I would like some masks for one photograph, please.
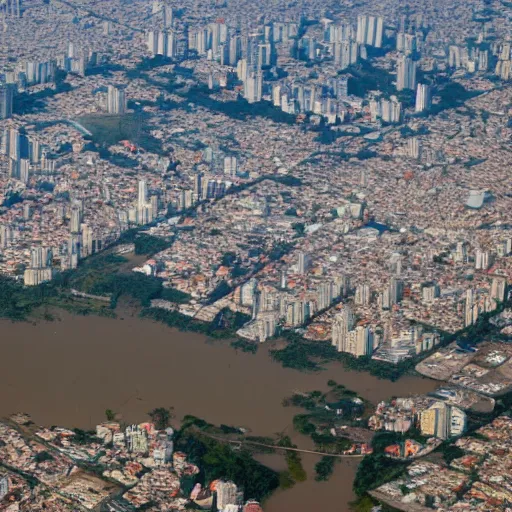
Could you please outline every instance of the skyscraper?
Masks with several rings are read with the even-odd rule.
[[[261,101],[262,97],[263,79],[262,72],[258,71],[255,73],[250,73],[244,82],[244,96],[246,100],[250,103],[255,103]]]
[[[138,207],[140,208],[146,205],[147,201],[148,194],[147,191],[147,184],[145,180],[140,180],[138,183]]]
[[[80,233],[81,220],[81,216],[80,207],[77,205],[73,205],[71,209],[71,214],[70,229],[71,233],[75,234]]]
[[[177,36],[174,30],[172,30],[166,34],[166,56],[169,58],[175,59],[177,57],[178,53],[178,45]]]
[[[237,165],[237,158],[234,156],[226,156],[224,159],[224,174],[233,177],[236,175],[238,166]]]
[[[402,105],[395,96],[391,96],[390,100],[381,99],[380,104],[380,116],[383,122],[390,123],[396,123],[400,122],[402,114]]]
[[[480,270],[486,270],[490,267],[491,257],[488,251],[482,251],[481,249],[477,249],[475,253],[475,269]]]
[[[407,89],[415,90],[416,86],[416,63],[409,57],[402,55],[397,60],[397,78],[396,87],[398,91],[402,90]]]
[[[235,34],[231,36],[229,43],[229,66],[235,67],[237,64],[241,54],[241,39],[239,35]]]
[[[349,306],[345,305],[340,313],[334,318],[332,326],[332,345],[336,347],[339,352],[348,352],[349,344],[349,332],[353,329],[354,323],[354,316]]]
[[[421,147],[419,139],[416,137],[409,137],[407,140],[407,152],[408,156],[412,158],[419,159],[421,155]]]
[[[417,40],[415,35],[403,33],[398,33],[397,36],[396,47],[397,51],[405,53],[407,55],[412,53],[416,51],[417,45]]]
[[[370,288],[368,284],[362,284],[356,286],[355,299],[355,304],[361,306],[366,306],[370,304]]]
[[[9,482],[9,478],[7,475],[4,475],[0,476],[0,501],[9,493],[10,487]]]
[[[475,315],[474,293],[473,289],[468,289],[466,293],[465,306],[464,310],[465,312],[465,321],[464,326],[467,327],[474,324],[477,319],[477,314]]]
[[[21,156],[21,137],[19,131],[15,128],[11,128],[8,132],[8,154],[11,159],[17,161]]]
[[[499,276],[495,276],[492,280],[491,287],[491,291],[490,296],[493,301],[503,302],[505,300],[507,287],[507,278]]]
[[[431,105],[431,87],[426,84],[418,84],[417,89],[416,95],[415,110],[418,113],[426,111],[430,109]]]
[[[126,109],[126,104],[125,91],[115,86],[110,85],[108,86],[107,105],[107,110],[109,114],[116,114],[114,115],[124,114]]]
[[[304,274],[308,271],[310,264],[311,259],[310,256],[302,251],[301,250],[298,254],[297,271],[298,274]]]
[[[158,213],[158,205],[157,196],[148,197],[147,184],[145,180],[140,180],[138,183],[138,193],[137,202],[135,210],[136,211],[135,220],[139,225],[144,225],[152,222],[156,217]],[[192,190],[182,192],[187,193],[187,199],[186,204],[191,203],[192,201]],[[180,205],[183,209],[183,200]]]
[[[45,247],[35,247],[31,249],[31,261],[30,266],[34,269],[40,269],[45,268],[52,265],[51,264],[53,257],[51,248]]]
[[[380,48],[382,46],[383,30],[383,18],[379,17],[363,15],[359,15],[357,19],[357,28],[356,41],[361,44],[372,46]]]
[[[0,82],[0,119],[6,119],[11,117],[13,112],[13,106],[14,88],[12,84],[7,84]]]
[[[8,247],[11,242],[13,241],[14,235],[13,231],[11,227],[12,226],[2,224],[1,226],[0,224],[0,248],[4,249]]]
[[[162,6],[163,24],[164,29],[171,28],[173,25],[174,19],[174,15],[172,7],[166,3]]]

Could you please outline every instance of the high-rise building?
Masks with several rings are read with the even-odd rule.
[[[412,158],[416,159],[420,159],[421,155],[421,146],[418,137],[409,137],[407,140],[407,155]]]
[[[478,315],[478,311],[475,311],[474,294],[473,289],[468,289],[466,293],[465,306],[464,310],[465,316],[465,321],[464,326],[467,327],[474,324],[476,322]]]
[[[466,263],[467,261],[467,246],[465,242],[457,242],[456,249],[454,253],[453,254],[453,261],[456,263]]]
[[[487,270],[490,266],[492,258],[491,257],[490,253],[487,251],[482,251],[481,249],[477,249],[475,253],[475,269],[480,270]]]
[[[81,257],[84,258],[89,256],[93,254],[94,250],[94,243],[93,234],[92,230],[89,225],[85,224],[81,225],[82,242],[81,246],[82,250],[81,253]]]
[[[418,113],[426,111],[430,109],[431,105],[431,87],[426,84],[418,84],[417,88],[415,106],[415,111]]]
[[[366,188],[368,185],[368,179],[367,170],[364,168],[362,168],[360,172],[360,185],[362,188]]]
[[[8,475],[1,475],[0,478],[0,501],[8,494],[10,490],[10,486],[9,479]]]
[[[136,425],[133,425],[126,428],[125,432],[126,444],[129,452],[134,453],[146,453],[148,450],[148,442],[147,431],[143,428]]]
[[[406,54],[410,54],[416,51],[417,45],[417,40],[415,35],[403,33],[402,31],[397,34],[396,47],[397,51],[402,52]]]
[[[234,156],[226,156],[224,159],[224,174],[225,174],[232,177],[236,176],[236,175],[238,168],[237,158]]]
[[[257,71],[256,73],[250,73],[246,78],[244,82],[244,97],[249,103],[253,103],[260,102],[262,98],[263,82],[263,76],[261,71]]]
[[[336,347],[339,352],[349,352],[349,332],[354,328],[354,316],[349,306],[345,305],[340,313],[335,316],[332,325],[332,345]]]
[[[205,55],[208,49],[208,31],[205,29],[201,29],[196,32],[195,37],[195,48],[196,50],[199,55]]]
[[[108,86],[107,101],[107,110],[109,114],[116,114],[114,115],[124,114],[126,110],[126,100],[125,93],[124,89],[123,89],[110,85]]]
[[[297,272],[299,274],[304,274],[308,271],[311,261],[310,255],[301,251],[298,253]]]
[[[21,17],[21,9],[20,5],[22,0],[6,0],[0,3],[0,13],[2,16],[15,17]]]
[[[81,211],[79,206],[77,205],[73,205],[71,209],[71,213],[70,230],[71,233],[76,234],[80,233],[81,223]]]
[[[229,65],[233,67],[236,66],[241,55],[241,38],[239,34],[235,34],[230,37],[229,43]]]
[[[390,283],[389,290],[390,288],[390,300],[392,305],[401,302],[403,298],[404,286],[404,282],[400,279],[395,278],[397,277],[392,277]]]
[[[13,230],[11,226],[2,224],[1,226],[0,224],[0,248],[4,249],[8,247],[13,240],[14,238],[14,234]]]
[[[45,247],[36,247],[31,249],[31,268],[37,269],[39,268],[43,268],[47,267],[51,265],[52,257],[52,249]]]
[[[396,123],[400,122],[402,114],[402,105],[395,96],[391,96],[390,100],[382,99],[381,98],[379,112],[381,118],[383,122],[390,123]]]
[[[267,42],[268,43],[260,43],[258,46],[258,68],[261,68],[263,66],[271,66],[273,59],[273,49],[271,43]]]
[[[397,78],[396,87],[398,91],[402,90],[407,89],[415,90],[416,86],[416,63],[409,57],[402,55],[397,60]]]
[[[146,205],[148,197],[147,186],[147,184],[145,180],[140,180],[138,183],[138,207],[140,208]]]
[[[42,147],[40,143],[37,139],[33,138],[30,138],[29,147],[29,155],[30,161],[32,164],[36,164],[40,163],[41,158],[42,154]]]
[[[505,300],[506,296],[507,285],[507,281],[506,277],[499,276],[495,276],[492,280],[491,287],[491,291],[490,296],[493,301],[503,302]]]
[[[165,3],[162,9],[163,21],[163,28],[165,29],[172,28],[174,21],[174,15],[172,7],[166,3]]]
[[[430,284],[425,286],[422,288],[422,301],[427,304],[434,302],[434,300],[440,296],[440,289],[438,285],[434,284]]]
[[[21,158],[21,137],[17,128],[11,128],[6,131],[6,143],[4,148],[5,154],[7,154],[10,159],[17,161]]]
[[[217,500],[217,510],[222,511],[229,505],[237,505],[237,486],[232,482],[219,481],[216,486]]]
[[[356,64],[359,56],[359,43],[352,41],[345,40],[334,43],[334,60],[335,64],[338,68],[342,70],[348,68],[351,64]]]
[[[382,46],[383,30],[383,18],[379,17],[364,15],[359,15],[357,21],[357,28],[356,41],[361,44],[372,46],[380,48]]]
[[[478,66],[478,70],[482,71],[486,71],[488,69],[489,63],[489,54],[488,50],[480,50],[478,53],[477,58]]]
[[[138,183],[138,190],[137,203],[135,209],[135,213],[133,221],[140,225],[148,224],[154,221],[158,213],[158,200],[157,196],[148,197],[147,184],[145,180],[140,180]],[[190,197],[190,202],[192,202],[192,191],[186,191]],[[183,209],[183,205],[181,204],[181,208]]]
[[[17,170],[18,170],[17,176],[19,180],[25,184],[27,184],[29,180],[31,167],[30,166],[30,160],[28,159],[20,159],[18,162]]]
[[[36,286],[44,282],[50,281],[54,275],[51,267],[53,258],[52,249],[45,247],[36,247],[31,249],[31,257],[30,268],[26,269],[24,273],[24,282],[25,286]]]
[[[371,296],[370,292],[370,288],[368,284],[363,283],[356,287],[355,298],[355,304],[359,306],[366,306],[370,304],[370,300]]]
[[[449,47],[449,57],[448,62],[450,67],[459,68],[461,67],[462,60],[461,57],[461,52],[459,47],[453,45]]]
[[[175,59],[178,55],[178,41],[177,36],[175,31],[171,30],[166,35],[165,54],[167,58]]]
[[[14,86],[12,84],[8,84],[0,82],[0,119],[6,119],[12,117],[13,109]]]

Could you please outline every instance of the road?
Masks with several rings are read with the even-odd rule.
[[[52,1],[61,3],[75,10],[81,10],[87,12],[88,15],[104,21],[108,21],[110,22],[124,27],[135,32],[143,33],[145,31],[127,24],[121,22],[117,19],[102,15],[91,10],[86,6],[74,3],[67,0],[52,0]]]

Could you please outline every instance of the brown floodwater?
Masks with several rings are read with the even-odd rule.
[[[227,342],[213,341],[201,335],[181,332],[149,320],[143,320],[128,312],[122,318],[82,317],[59,312],[60,320],[51,322],[25,323],[0,322],[0,417],[16,412],[28,412],[38,424],[88,428],[104,420],[105,409],[113,409],[127,421],[139,422],[147,420],[147,412],[156,407],[174,407],[177,419],[191,413],[217,425],[221,423],[249,428],[256,435],[270,435],[285,431],[292,435],[292,419],[299,409],[282,407],[282,399],[297,390],[310,391],[315,389],[326,390],[328,379],[334,379],[374,403],[393,396],[430,392],[438,385],[434,381],[415,377],[405,377],[394,383],[377,379],[366,373],[347,372],[338,364],[329,365],[325,371],[309,374],[284,368],[270,359],[267,346],[261,345],[256,355],[235,351]],[[332,478],[326,483],[315,483],[313,467],[319,458],[304,454],[303,461],[310,479],[290,490],[276,492],[265,505],[265,512],[302,511],[342,512],[348,509],[348,502],[353,499],[351,488],[357,461],[344,461],[339,463]],[[282,457],[265,456],[269,465],[283,464]],[[300,436],[293,436],[297,445],[304,446],[308,440]]]

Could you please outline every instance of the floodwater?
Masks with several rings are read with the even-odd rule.
[[[375,403],[393,396],[430,392],[438,385],[434,381],[413,377],[406,377],[394,383],[380,380],[365,373],[347,372],[339,365],[329,365],[326,371],[310,374],[284,368],[270,359],[267,347],[263,344],[255,355],[236,351],[227,342],[213,341],[201,335],[181,332],[149,320],[143,320],[128,312],[116,319],[74,316],[58,311],[59,320],[34,324],[0,321],[0,417],[16,412],[28,412],[37,424],[89,428],[105,419],[104,412],[109,408],[120,414],[126,422],[147,421],[147,412],[156,407],[173,407],[178,420],[188,413],[203,418],[211,423],[243,426],[250,429],[254,435],[270,435],[285,431],[292,435],[292,418],[299,410],[281,406],[282,399],[296,390],[326,390],[328,379],[333,379]],[[353,498],[351,488],[357,461],[341,461],[329,483],[314,483],[314,465],[319,459],[313,455],[303,455],[303,461],[310,479],[290,490],[276,492],[265,505],[266,512],[301,511],[344,512]],[[271,458],[268,465],[283,464],[281,456],[263,456]],[[304,447],[308,440],[294,435],[295,444]]]

